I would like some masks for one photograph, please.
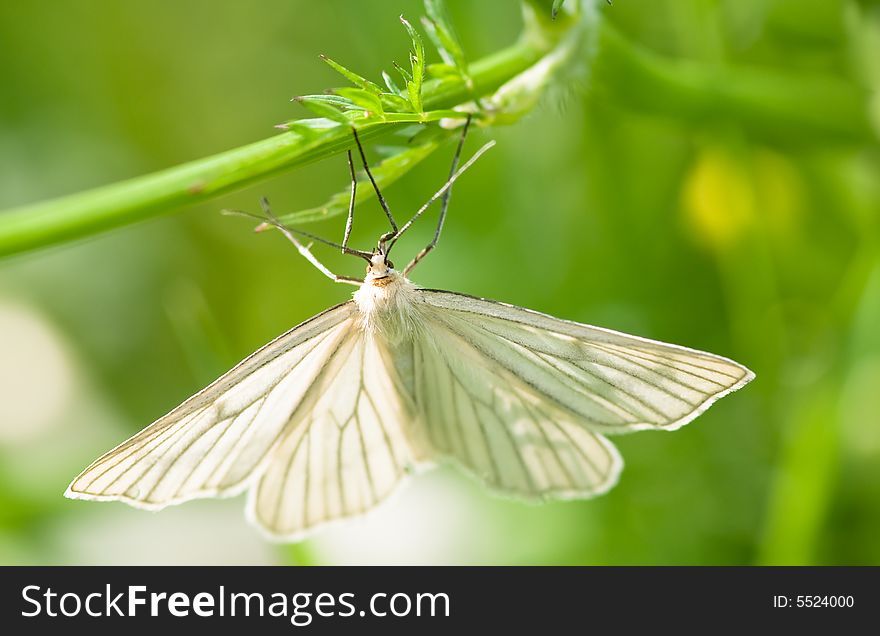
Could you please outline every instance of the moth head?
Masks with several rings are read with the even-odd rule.
[[[366,271],[368,280],[373,280],[382,279],[388,277],[393,270],[393,263],[388,259],[384,250],[376,249],[373,253],[367,266]]]

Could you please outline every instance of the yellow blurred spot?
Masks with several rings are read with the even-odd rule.
[[[682,192],[682,203],[685,223],[700,244],[717,251],[724,251],[730,248],[748,232],[763,231],[775,238],[787,238],[794,228],[801,200],[799,179],[796,170],[784,156],[767,150],[757,150],[752,155],[741,156],[719,147],[702,150],[684,180]]]
[[[700,243],[717,250],[725,250],[735,243],[754,222],[755,210],[755,196],[754,189],[744,164],[720,149],[708,149],[701,152],[684,181],[682,196],[686,223]]]

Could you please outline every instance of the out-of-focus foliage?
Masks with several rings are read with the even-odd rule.
[[[351,291],[330,284],[275,233],[252,234],[249,221],[219,216],[220,207],[253,210],[260,195],[268,194],[279,211],[317,207],[347,184],[347,165],[341,156],[200,207],[83,242],[0,262],[0,563],[297,563],[409,562],[473,563],[880,563],[880,252],[880,97],[880,5],[852,0],[619,0],[602,12],[632,57],[606,58],[602,48],[518,125],[491,130],[499,145],[458,182],[440,248],[415,271],[416,282],[516,303],[556,315],[709,350],[739,360],[757,372],[757,380],[675,434],[643,433],[616,440],[627,463],[619,486],[599,500],[533,506],[496,498],[449,468],[417,477],[381,512],[293,547],[267,545],[244,523],[241,500],[191,503],[156,514],[61,498],[69,479],[99,454],[156,418],[274,336],[343,298]],[[422,3],[276,0],[253,4],[183,0],[146,3],[96,0],[78,3],[4,3],[0,8],[0,209],[145,173],[265,137],[274,124],[296,117],[291,95],[315,93],[340,81],[319,52],[371,78],[410,53],[397,15],[419,16]],[[513,41],[522,24],[511,2],[449,0],[450,22],[468,59],[476,59]],[[384,193],[403,219],[443,183],[453,148],[447,143]],[[780,103],[768,76],[812,88],[799,116],[768,127]],[[360,210],[352,244],[368,248],[384,227],[378,206],[367,201]],[[396,251],[415,253],[434,231],[428,218]],[[329,252],[321,256],[339,273],[359,274],[362,263]],[[345,221],[338,217],[308,227],[338,241]],[[694,82],[677,85],[647,83],[683,69]],[[637,72],[644,54],[650,55],[650,74]],[[468,147],[486,140],[478,130]]]

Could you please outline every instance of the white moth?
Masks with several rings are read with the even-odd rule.
[[[203,390],[97,460],[72,481],[65,495],[72,498],[121,501],[152,511],[195,498],[231,496],[248,490],[247,517],[273,539],[293,541],[322,523],[367,512],[391,494],[410,472],[450,458],[500,493],[532,500],[593,497],[610,489],[618,479],[623,460],[605,436],[647,429],[674,430],[693,420],[719,398],[742,387],[755,376],[747,368],[725,357],[564,320],[499,302],[415,286],[406,275],[436,243],[443,224],[452,183],[491,143],[456,172],[463,133],[448,182],[400,229],[375,188],[393,228],[370,253],[346,247],[353,217],[355,180],[351,154],[352,200],[342,250],[369,261],[364,280],[335,276],[293,234],[308,234],[283,227],[266,208],[266,215],[312,263],[335,281],[358,284],[353,299],[323,312],[272,341]],[[396,240],[434,200],[443,197],[435,239],[400,272],[387,257]]]

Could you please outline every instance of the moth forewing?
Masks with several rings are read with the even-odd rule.
[[[323,312],[267,344],[210,385],[140,432],[99,458],[73,480],[65,494],[69,498],[124,501],[134,506],[156,509],[199,497],[234,495],[244,489],[253,472],[259,468],[286,423],[280,403],[294,401],[306,390],[315,362],[339,335],[340,326],[351,321],[356,309],[352,301]]]
[[[425,303],[431,307],[437,320],[473,344],[485,360],[500,366],[559,407],[578,417],[587,427],[606,433],[620,433],[653,428],[674,430],[690,422],[717,400],[749,382],[755,376],[748,368],[729,359],[709,353],[560,319],[511,305],[460,294],[435,290],[421,290]]]

